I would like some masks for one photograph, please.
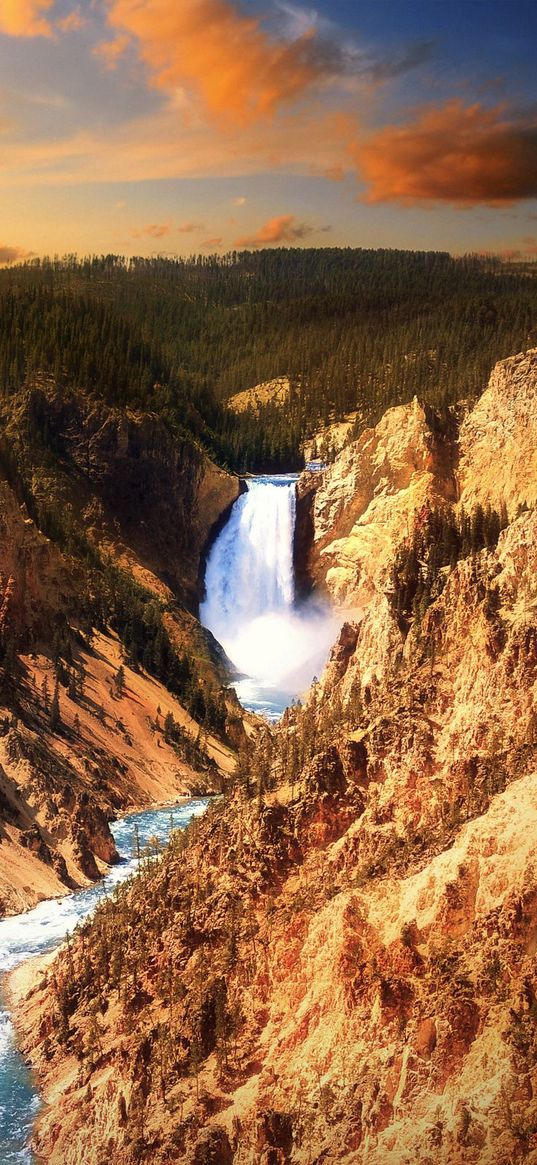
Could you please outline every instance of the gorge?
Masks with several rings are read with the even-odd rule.
[[[226,651],[233,665],[247,674],[233,685],[245,707],[275,721],[281,716],[287,703],[302,694],[315,674],[322,669],[337,628],[336,616],[317,603],[295,605],[294,575],[295,493],[298,474],[249,479],[212,547],[208,558],[205,582],[206,595],[199,616]],[[86,889],[57,900],[44,900],[30,912],[0,921],[0,966],[4,974],[38,955],[49,954],[94,910],[99,901],[132,875],[145,851],[156,853],[168,841],[171,829],[184,828],[191,818],[204,811],[208,801],[198,800],[161,809],[149,809],[111,824],[119,860],[100,881]],[[17,1048],[8,1010],[0,1011],[0,1161],[32,1162],[28,1143],[40,1099]]]
[[[536,481],[537,352],[532,350],[499,363],[478,403],[465,413],[456,433],[418,399],[389,410],[343,451],[322,475],[300,479],[298,506],[306,495],[312,531],[308,569],[334,598],[359,612],[342,627],[323,673],[301,707],[289,707],[278,724],[250,739],[226,794],[184,833],[175,836],[159,862],[101,907],[54,963],[14,973],[9,982],[21,1047],[36,1071],[44,1102],[34,1134],[35,1152],[51,1165],[71,1165],[113,1157],[119,1164],[304,1165],[312,1161],[350,1165],[483,1165],[534,1160],[536,1116],[533,1083],[537,1062],[535,1030],[536,772]]]

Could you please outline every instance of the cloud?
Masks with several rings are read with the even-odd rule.
[[[235,245],[240,248],[255,248],[275,244],[298,241],[316,232],[316,228],[308,224],[297,221],[296,216],[291,214],[272,217],[257,232],[254,236],[239,238]],[[323,227],[322,231],[329,231],[331,227]]]
[[[243,207],[247,202],[247,198],[244,196],[239,196],[235,198],[234,198],[233,202],[235,206],[239,207]]]
[[[214,250],[218,249],[222,246],[223,242],[223,237],[214,237],[206,240],[201,244],[202,248],[209,250]]]
[[[35,252],[28,251],[20,247],[16,246],[0,245],[0,265],[8,265],[17,262],[21,262],[34,256]]]
[[[354,143],[351,152],[368,187],[364,200],[369,203],[398,202],[407,205],[419,203],[448,203],[461,207],[483,204],[498,206],[537,196],[537,120],[534,113],[525,120],[509,120],[501,108],[488,109],[479,104],[464,106],[460,100],[452,100],[442,106],[425,108],[415,121],[400,125],[388,125],[365,139]]]
[[[107,0],[109,25],[116,37],[100,46],[100,51],[111,63],[126,50],[128,40],[135,44],[154,86],[170,92],[185,86],[197,93],[210,114],[232,123],[246,124],[275,113],[278,109],[299,97],[312,85],[348,71],[348,54],[336,38],[318,35],[313,23],[305,23],[302,33],[292,39],[268,34],[257,18],[243,14],[230,0],[146,0]]]
[[[81,31],[87,25],[87,21],[82,15],[79,8],[78,8],[68,13],[68,14],[57,22],[57,28],[64,33],[69,33]]]
[[[114,69],[123,55],[125,54],[131,42],[128,35],[118,35],[112,40],[106,40],[99,43],[95,46],[93,51],[96,56],[100,58],[106,67],[110,69]]]
[[[153,238],[161,238],[170,234],[172,229],[170,223],[165,223],[161,224],[148,224],[140,228],[131,229],[131,234],[133,238],[141,238],[145,236]]]
[[[214,126],[200,123],[194,119],[187,125],[179,123],[176,110],[168,107],[108,128],[107,132],[81,128],[64,138],[46,137],[26,141],[10,138],[10,148],[0,151],[0,179],[4,188],[24,182],[25,186],[102,182],[111,183],[195,177],[240,177],[264,173],[323,174],[340,161],[355,127],[346,123],[341,135],[335,131],[334,122],[317,102],[311,101],[297,108],[293,117],[269,121],[261,134],[256,126],[241,127],[232,134],[219,132]]]
[[[204,224],[194,221],[188,221],[174,227],[170,222],[162,223],[155,223],[147,224],[139,228],[133,228],[131,231],[131,237],[138,239],[148,237],[158,239],[168,236],[174,233],[188,234],[197,232],[205,229]],[[126,206],[125,202],[115,205]]]
[[[54,0],[0,0],[0,33],[11,36],[20,37],[52,36],[52,27],[45,15],[53,6]]]

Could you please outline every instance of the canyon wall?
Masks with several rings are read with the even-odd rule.
[[[52,379],[41,378],[6,408],[6,438],[21,466],[31,470],[36,497],[64,508],[74,519],[82,522],[89,539],[132,568],[142,580],[157,580],[182,597],[194,608],[199,597],[199,562],[212,530],[220,516],[239,495],[239,478],[218,468],[191,439],[173,433],[157,415],[113,408],[72,390],[60,390]]]
[[[143,589],[149,619],[162,618],[161,647],[164,633],[180,658],[191,657],[207,690],[219,692],[220,663],[193,613],[198,601],[200,562],[214,525],[239,493],[239,480],[216,467],[193,443],[173,436],[155,416],[111,410],[44,378],[5,405],[0,463],[0,913],[14,913],[98,877],[115,852],[107,819],[151,803],[165,803],[189,792],[218,791],[234,764],[233,751],[217,731],[203,730],[166,684],[164,672],[160,678],[135,662],[107,622],[114,620],[116,599],[102,572],[120,568]],[[98,610],[101,631],[88,624]],[[239,717],[229,701],[229,726]],[[137,601],[134,593],[125,597],[126,608]],[[176,728],[170,737],[170,716]]]
[[[470,512],[477,505],[505,508],[511,517],[522,507],[536,504],[537,482],[535,397],[537,376],[537,350],[531,350],[500,362],[494,369],[486,391],[457,428],[454,420],[443,421],[415,398],[411,403],[388,410],[374,429],[366,429],[358,440],[345,448],[332,465],[319,473],[304,473],[299,481],[296,552],[300,580],[327,592],[332,601],[341,606],[360,607],[385,586],[396,548],[411,532],[415,516],[426,504],[436,508],[455,503]]]
[[[332,465],[319,473],[304,473],[298,485],[298,544],[303,548],[308,544],[301,531],[302,522],[311,523],[313,537],[305,570],[317,586],[321,585],[336,605],[354,607],[368,602],[391,563],[395,546],[408,534],[416,511],[428,502],[435,505],[454,501],[456,495],[452,435],[435,433],[433,414],[415,398],[411,403],[388,410],[375,429],[366,429],[358,440],[345,448]]]
[[[240,767],[235,791],[171,844],[159,866],[99,910],[75,945],[49,965],[23,969],[11,979],[22,1046],[37,1072],[45,1102],[34,1141],[40,1159],[54,1165],[101,1162],[202,1165],[505,1165],[537,1161],[535,1079],[537,1067],[537,860],[537,516],[530,499],[526,465],[534,450],[537,422],[536,351],[500,364],[484,397],[462,425],[458,446],[419,402],[389,412],[318,479],[313,501],[316,540],[310,567],[317,581],[359,613],[344,625],[324,674],[303,707],[289,709],[279,729]],[[511,522],[479,549],[459,545],[422,602],[408,612],[395,591],[408,587],[398,549],[420,535],[418,576],[431,569],[431,512],[462,514],[459,492],[467,507],[507,504]],[[512,443],[499,421],[508,392],[513,414],[526,417]],[[508,499],[497,488],[498,476],[509,490]]]

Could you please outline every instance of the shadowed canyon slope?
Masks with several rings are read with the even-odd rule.
[[[117,904],[106,903],[51,965],[24,968],[11,979],[22,1046],[35,1067],[47,1103],[34,1136],[39,1158],[54,1165],[183,1161],[189,1165],[414,1165],[500,1165],[537,1161],[535,1081],[537,1066],[537,864],[534,853],[537,824],[537,608],[537,520],[530,489],[537,434],[536,351],[498,365],[485,394],[462,424],[459,444],[419,402],[390,411],[315,480],[303,482],[314,539],[309,575],[356,611],[356,620],[344,626],[321,681],[239,765],[234,792],[183,835],[177,835],[159,865],[122,890]],[[518,428],[512,441],[502,422],[507,401]]]
[[[197,602],[200,561],[212,528],[238,494],[238,480],[212,464],[190,440],[175,438],[155,416],[111,409],[56,387],[52,379],[42,378],[5,406],[0,454],[0,643],[2,655],[0,706],[0,911],[9,914],[99,876],[103,863],[114,859],[115,849],[107,820],[121,811],[173,800],[186,792],[221,788],[222,775],[234,768],[233,749],[224,742],[226,715],[230,725],[237,716],[231,705],[210,717],[211,700],[221,701],[218,660],[192,612]]]

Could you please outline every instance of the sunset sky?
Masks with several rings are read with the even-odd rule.
[[[537,254],[537,3],[533,0],[327,0],[301,5],[282,0],[11,0],[0,0],[0,264],[47,253],[185,254],[272,245],[402,247]]]

